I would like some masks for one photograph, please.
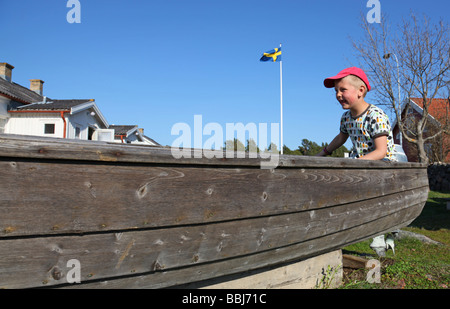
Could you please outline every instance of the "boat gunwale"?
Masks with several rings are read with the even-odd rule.
[[[6,134],[0,134],[0,157],[11,158],[45,159],[102,162],[108,164],[130,163],[139,164],[152,164],[176,166],[189,166],[227,168],[261,168],[272,159],[263,158],[258,154],[253,158],[253,153],[243,152],[233,152],[233,158],[229,158],[226,151],[187,148],[183,150],[188,157],[175,158],[172,152],[175,148],[160,146],[139,145],[97,141],[90,141]],[[276,159],[274,167],[269,169],[280,168],[326,168],[349,169],[423,169],[427,167],[425,163],[407,162],[394,162],[367,160],[354,160],[346,158],[308,156],[290,155],[280,155],[276,154],[272,156]]]

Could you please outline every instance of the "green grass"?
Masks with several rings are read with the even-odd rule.
[[[441,243],[438,245],[425,243],[413,238],[403,238],[395,241],[395,256],[390,249],[385,258],[378,258],[370,247],[371,240],[364,241],[347,247],[343,249],[343,254],[355,254],[369,259],[374,258],[379,260],[381,264],[381,283],[368,283],[366,279],[368,270],[364,269],[356,270],[344,270],[344,276],[343,289],[389,289],[393,288],[410,289],[448,289],[450,285],[450,210],[446,210],[446,200],[450,198],[450,193],[430,192],[427,202],[420,216],[407,227],[403,229],[414,233],[421,234]]]

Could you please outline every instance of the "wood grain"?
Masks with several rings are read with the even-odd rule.
[[[97,231],[122,230],[223,221],[317,209],[323,207],[354,202],[427,186],[426,171],[419,169],[385,169],[375,172],[365,169],[277,169],[273,171],[249,168],[173,167],[161,167],[150,165],[114,165],[50,162],[4,161],[0,157],[0,179],[8,179],[0,187],[0,206],[2,213],[0,220],[0,237],[41,234],[84,233]]]
[[[0,142],[1,156],[19,158],[30,158],[51,159],[114,162],[147,163],[181,165],[243,166],[261,168],[261,162],[267,162],[271,159],[259,156],[254,158],[247,153],[235,152],[231,159],[224,154],[219,158],[213,155],[218,153],[200,149],[191,149],[185,150],[191,154],[178,159],[173,156],[171,147],[150,146],[89,141],[18,135],[0,134]],[[363,167],[380,169],[400,168],[398,169],[421,168],[427,167],[423,164],[416,163],[373,161],[361,161],[342,158],[280,155],[278,167],[296,168],[303,167],[359,168]]]
[[[11,288],[38,287],[167,287],[311,257],[408,224],[419,215],[428,196],[428,182],[426,166],[419,164],[308,157],[281,156],[277,169],[261,169],[261,158],[204,158],[205,153],[192,150],[193,158],[175,159],[168,148],[121,145],[104,143],[5,135],[0,136],[0,287]],[[77,285],[67,284],[67,262],[72,259],[80,260],[82,284]]]
[[[258,219],[254,222],[246,222],[245,226],[230,222],[219,224],[180,228],[175,228],[171,231],[163,230],[152,230],[128,232],[121,234],[99,234],[80,236],[65,236],[16,239],[5,239],[0,242],[1,253],[0,262],[0,281],[5,288],[42,286],[48,286],[65,283],[67,270],[66,263],[71,259],[80,260],[82,284],[100,280],[112,280],[126,276],[148,275],[160,273],[175,273],[179,270],[192,267],[202,274],[203,279],[233,273],[232,269],[242,271],[287,261],[296,258],[304,258],[346,245],[355,241],[364,239],[382,231],[408,223],[421,211],[422,206],[416,205],[362,224],[352,226],[345,230],[339,229],[327,233],[320,229],[311,229],[307,233],[304,227],[299,227],[301,223],[287,226],[290,231],[285,231],[286,226],[266,225],[268,219]],[[171,282],[164,281],[157,284],[168,286],[190,282],[193,277],[174,276]],[[234,265],[229,269],[221,269],[220,264]],[[60,275],[55,278],[55,269]],[[155,287],[156,283],[148,283]]]

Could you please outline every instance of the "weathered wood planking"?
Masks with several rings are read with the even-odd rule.
[[[42,234],[83,233],[99,231],[120,230],[204,223],[296,212],[369,199],[427,186],[427,179],[423,177],[424,170],[418,169],[385,169],[372,173],[366,169],[348,171],[344,169],[277,169],[272,171],[253,168],[170,167],[73,163],[52,162],[4,161],[0,157],[0,179],[8,179],[0,187],[0,206],[2,213],[0,220],[0,238],[5,237]]]
[[[316,246],[310,247],[312,243],[321,244],[325,248],[334,247],[354,241],[355,236],[366,237],[396,225],[396,221],[409,220],[420,213],[422,203],[412,207],[393,207],[385,215],[374,220],[375,215],[357,220],[358,216],[345,212],[340,215],[348,219],[343,223],[326,220],[322,217],[329,215],[325,212],[319,213],[316,220],[308,220],[310,215],[306,212],[293,215],[285,215],[274,217],[256,218],[244,222],[232,221],[214,224],[190,226],[165,229],[110,233],[79,236],[64,236],[10,239],[0,240],[0,282],[14,282],[12,286],[7,285],[2,287],[29,287],[65,283],[66,263],[71,259],[78,259],[82,266],[82,278],[83,282],[135,274],[148,273],[213,262],[272,251],[306,242],[311,243],[304,251],[296,252],[296,257],[308,256],[316,252]],[[385,223],[370,229],[370,223],[378,221]],[[359,227],[364,227],[359,234],[348,234]],[[337,243],[329,238],[341,237],[341,241]],[[246,265],[249,269],[266,265]],[[281,261],[286,261],[286,256],[280,256]],[[305,220],[309,221],[308,225],[304,226]],[[269,263],[263,260],[262,264]]]
[[[212,151],[191,149],[192,155],[187,158],[183,157],[178,159],[174,158],[169,147],[161,147],[110,143],[94,141],[88,141],[15,135],[0,134],[0,140],[1,156],[6,157],[75,160],[113,162],[147,163],[164,164],[178,164],[189,165],[198,164],[203,166],[207,165],[261,167],[261,161],[270,161],[267,159],[253,158],[247,154],[235,153],[235,158],[228,158],[224,154],[222,158],[212,157]],[[425,165],[416,163],[388,163],[380,161],[359,161],[340,158],[313,157],[284,155],[279,158],[279,167],[290,167],[297,168],[301,167],[338,168],[365,168],[389,169],[394,168],[403,169],[427,167]],[[205,159],[205,155],[212,158]],[[241,154],[247,157],[241,158]]]
[[[308,257],[339,248],[348,244],[409,223],[420,214],[429,192],[425,165],[407,163],[363,162],[356,160],[284,156],[280,157],[279,168],[273,170],[259,169],[261,159],[200,159],[174,159],[168,149],[53,139],[0,135],[0,287],[32,287],[64,285],[68,259],[79,259],[82,265],[82,284],[68,287],[165,287],[234,273]]]
[[[119,284],[123,287],[133,287],[132,282],[136,280],[135,285],[141,284],[145,287],[165,287],[214,277],[288,261],[293,259],[304,258],[338,248],[381,232],[407,224],[420,213],[423,205],[416,205],[372,221],[330,234],[314,238],[302,239],[291,235],[291,245],[280,245],[275,242],[282,240],[282,244],[290,243],[282,234],[267,226],[259,226],[252,224],[248,227],[239,226],[239,231],[235,231],[235,226],[230,222],[217,225],[207,225],[181,229],[172,232],[151,230],[127,232],[120,234],[104,234],[86,235],[82,237],[72,236],[60,236],[48,238],[22,239],[7,239],[1,241],[0,278],[3,288],[49,286],[66,282],[65,277],[68,270],[66,262],[74,258],[78,259],[82,265],[81,274],[82,283],[87,284],[95,280],[92,286],[105,286],[97,280],[107,281],[112,286]],[[251,251],[251,241],[254,247],[264,247],[260,251],[241,255],[224,256],[224,252]],[[128,276],[133,275],[122,283],[114,283],[114,279]],[[259,242],[264,233],[273,234]],[[208,263],[207,257],[214,258],[214,263]],[[247,233],[245,238],[235,233]],[[261,229],[268,228],[261,236]],[[136,279],[140,274],[146,278]],[[393,225],[394,220],[399,223]]]
[[[86,282],[86,284],[70,285],[67,287],[74,288],[159,288],[170,287],[191,282],[195,282],[237,273],[268,266],[279,265],[291,261],[296,261],[318,255],[338,249],[355,242],[361,241],[377,234],[389,232],[394,229],[406,226],[422,211],[423,205],[417,205],[400,212],[394,216],[398,225],[392,227],[392,221],[389,217],[384,217],[368,223],[364,225],[357,226],[348,230],[318,238],[308,240],[288,246],[277,248],[273,250],[267,250],[250,255],[240,256],[234,258],[219,260],[214,263],[195,264],[189,267],[185,267],[171,270],[163,270],[144,273],[140,275],[119,277],[114,280],[103,280]],[[368,236],[368,231],[376,231],[378,232]]]

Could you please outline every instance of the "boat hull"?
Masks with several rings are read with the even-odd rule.
[[[50,139],[0,135],[0,288],[48,287],[123,288],[163,288],[233,274],[307,258],[341,248],[349,244],[406,226],[420,214],[428,195],[428,181],[425,165],[409,163],[363,162],[357,160],[292,156],[281,156],[276,169],[261,169],[260,158],[213,159],[195,155],[190,158],[175,159],[169,149]],[[72,279],[74,260],[79,262],[79,280],[74,284]]]

